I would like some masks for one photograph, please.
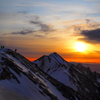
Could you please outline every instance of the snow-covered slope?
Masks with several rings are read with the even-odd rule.
[[[0,100],[66,100],[58,90],[46,79],[40,74],[38,69],[36,69],[36,65],[35,65],[31,62],[26,59],[18,53],[15,52],[9,49],[0,49]]]
[[[35,64],[46,73],[50,75],[50,76],[54,78],[66,86],[70,87],[71,88],[75,91],[79,93],[81,95],[83,95],[83,99],[80,100],[99,100],[100,98],[100,81],[99,83],[100,78],[100,74],[93,72],[88,68],[86,68],[80,64],[76,65],[76,66],[72,64],[67,62],[60,56],[56,53],[53,53],[48,56],[43,56],[37,60],[33,62]]]
[[[53,53],[48,56],[44,56],[33,62],[28,61],[27,59],[18,53],[15,52],[9,49],[0,49],[0,100],[99,100],[100,98],[100,74],[93,72],[88,68],[83,67],[80,63],[76,66],[72,64],[67,62],[61,57],[56,53]]]

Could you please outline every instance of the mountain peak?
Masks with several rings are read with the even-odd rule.
[[[66,62],[60,55],[55,52],[53,54],[52,52],[49,56],[52,60],[56,61],[62,64],[64,64],[64,62]]]
[[[60,56],[55,52],[54,52],[49,55],[50,56]]]

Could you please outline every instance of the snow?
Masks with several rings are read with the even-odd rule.
[[[2,100],[8,100],[8,99],[10,100],[11,98],[15,100],[50,100],[50,97],[46,95],[45,96],[40,93],[39,91],[43,92],[42,91],[39,87],[40,86],[35,84],[31,81],[30,80],[30,79],[23,74],[21,72],[21,76],[18,75],[15,71],[10,68],[9,69],[17,78],[20,82],[20,84],[14,79],[13,78],[10,80],[2,80],[0,81],[0,98],[2,98]],[[51,83],[38,73],[37,74],[37,75],[31,71],[23,65],[21,63],[21,61],[20,61],[11,55],[7,54],[2,51],[7,59],[13,59],[10,61],[12,61],[21,68],[23,69],[23,72],[26,72],[30,71],[33,75],[35,79],[36,77],[41,83],[45,85],[47,90],[51,93],[59,98],[59,100],[66,100],[66,98],[62,96],[62,95],[56,88],[56,87],[51,84]],[[4,96],[5,95],[8,95],[7,99],[6,97]],[[0,68],[0,71],[2,71],[2,68]],[[1,96],[2,92],[4,95],[2,95]]]
[[[55,88],[57,87],[55,87],[48,81],[45,83],[48,85],[49,89],[49,91],[53,94],[58,97],[59,100],[68,100],[66,98],[62,96],[62,94]]]
[[[66,65],[66,67],[68,67],[68,63],[61,57],[56,53],[53,53],[49,55],[50,58],[56,62]]]
[[[28,100],[28,98],[24,96],[22,96],[22,95],[17,93],[17,92],[10,90],[5,87],[0,85],[0,100]]]
[[[74,89],[76,91],[77,91],[77,87],[76,86],[72,81],[73,80],[70,80],[71,75],[70,74],[68,71],[69,69],[68,63],[61,58],[57,53],[53,53],[48,56],[41,57],[43,58],[34,62],[39,66],[43,63],[41,62],[44,62],[41,68],[44,72],[46,72],[51,76],[59,81],[65,85],[70,87]],[[75,81],[76,81],[74,78],[72,79]],[[47,58],[51,57],[50,58],[50,59]]]
[[[46,97],[39,93],[41,92],[38,91],[42,91],[41,90],[38,85],[32,84],[34,83],[30,81],[25,75],[21,74],[21,77],[13,70],[9,68],[12,73],[17,77],[20,82],[20,83],[21,84],[17,83],[18,82],[14,79],[9,80],[11,81],[5,80],[0,81],[0,87],[1,85],[0,89],[0,93],[2,94],[2,92],[6,95],[7,94],[8,94],[8,98],[4,97],[4,95],[1,95],[0,94],[0,98],[2,98],[2,100],[8,100],[9,97],[9,99],[12,98],[15,100],[19,100],[17,99],[24,100],[50,100],[50,99],[47,95]],[[53,94],[59,98],[59,100],[66,100],[65,97],[63,97],[61,93],[57,90],[55,86],[54,86],[47,80],[42,76],[40,75],[42,78],[42,79],[38,76],[33,73],[31,74],[34,74],[36,78],[38,78],[40,82],[41,82],[47,86],[48,86],[48,88],[49,92]],[[3,87],[3,90],[6,90],[4,91],[2,91],[2,90]],[[12,94],[13,92],[13,96]],[[15,97],[17,98],[14,98]],[[22,98],[24,99],[21,99]]]
[[[38,76],[32,72],[31,72],[35,76],[35,78],[39,79],[40,82],[43,83],[47,87],[48,87],[47,84],[45,82],[46,80],[41,76],[43,79],[42,79]],[[43,80],[44,79],[44,80]]]
[[[39,92],[39,91],[43,92],[42,91],[39,87],[39,86],[35,84],[26,76],[25,76],[22,72],[20,77],[14,70],[13,70],[9,67],[9,70],[16,76],[20,83],[17,82],[16,79],[11,78],[11,80],[0,80],[0,99],[3,100],[13,100],[11,99],[16,100],[50,100],[50,97],[46,95],[45,96]],[[12,61],[21,68],[22,68],[22,71],[26,73],[29,71],[36,77],[34,78],[38,78],[40,82],[41,82],[46,85],[46,83],[34,73],[32,72],[22,64],[20,60],[17,59],[11,55],[10,55],[5,52],[9,49],[0,49],[0,58],[0,62],[3,62],[3,60],[1,60],[1,59],[3,56]],[[0,72],[2,72],[2,65],[0,64],[1,65],[0,68]]]
[[[42,76],[42,73],[41,76],[39,72],[33,73],[35,72],[33,72],[24,65],[26,64],[23,64],[20,62],[24,60],[22,59],[18,60],[13,56],[9,54],[6,53],[7,50],[10,50],[8,49],[0,49],[0,62],[3,62],[2,57],[5,57],[10,60],[18,66],[19,66],[20,70],[22,69],[23,72],[27,74],[28,74],[30,71],[32,76],[33,74],[33,78],[38,80],[37,83],[38,84],[34,84],[27,76],[22,73],[21,72],[19,76],[14,70],[15,69],[11,69],[8,65],[9,70],[16,76],[20,83],[17,82],[16,79],[11,78],[10,80],[0,80],[0,99],[3,100],[51,100],[51,99],[48,95],[43,92],[42,88],[39,87],[39,86],[41,83],[46,86],[43,87],[46,89],[52,94],[58,98],[58,100],[67,100],[62,94],[50,81],[46,79],[46,76]],[[70,63],[68,63],[61,58],[57,53],[53,53],[48,56],[44,56],[44,57],[41,61],[41,59],[34,62],[32,63],[36,63],[39,67],[42,63],[42,69],[54,78],[65,85],[71,87],[73,90],[77,91],[77,81],[79,81],[79,77],[78,77],[77,73],[73,72],[72,75],[70,71],[69,72],[71,65],[70,67]],[[83,74],[83,73],[76,68],[73,67],[75,70],[72,71],[78,70],[77,71],[78,73]],[[2,71],[2,67],[4,67],[1,63],[0,65],[0,74]],[[85,91],[89,92],[89,89],[87,88],[85,88]],[[100,83],[100,79],[96,80]],[[74,98],[77,100],[79,100],[76,97]],[[72,76],[73,73],[75,77]],[[96,92],[98,93],[97,89]],[[42,94],[43,93],[45,94]]]
[[[11,91],[15,93],[13,94],[17,94],[19,97],[20,93],[22,97],[26,98],[26,100],[50,100],[48,96],[42,96],[44,95],[40,94],[39,90],[40,91],[42,90],[25,76],[26,75],[21,74],[21,77],[15,72],[11,69],[10,69],[14,74],[14,75],[18,76],[17,77],[20,82],[20,84],[16,82],[14,83],[13,83],[15,80],[14,79],[11,80],[10,81],[6,80],[0,81],[0,86],[6,88],[7,91]],[[8,95],[12,97],[10,93]],[[4,94],[8,93],[6,92],[6,90]],[[12,83],[12,80],[14,81]],[[9,99],[4,99],[7,100]],[[22,100],[24,99],[19,99]]]
[[[0,54],[4,54],[8,59],[12,59],[16,65],[17,65],[21,68],[22,68],[24,72],[28,72],[30,70],[24,66],[21,62],[11,55],[7,54],[6,55],[6,51],[9,51],[9,49],[0,49]],[[0,62],[2,61],[1,59]],[[1,55],[1,57],[2,57],[2,56]]]
[[[77,89],[76,85],[71,82],[70,77],[71,77],[68,71],[68,70],[65,69],[61,67],[60,67],[54,72],[50,73],[52,71],[51,69],[49,73],[52,77],[56,79],[65,85],[70,87],[74,89],[76,92],[77,90]]]
[[[64,61],[57,53],[53,53],[48,56],[52,59],[52,60],[57,61],[63,64],[64,62]]]
[[[13,60],[15,64],[19,66],[19,67],[23,69],[24,72],[28,72],[29,70],[29,69],[25,67],[22,63],[11,55],[6,54],[7,57]]]
[[[58,97],[58,100],[68,100],[66,98],[62,96],[62,94],[57,90],[56,87],[51,84],[51,82],[50,82],[44,78],[43,76],[39,75],[40,77],[37,76],[34,76],[37,77],[42,83],[45,84],[45,85],[51,94],[52,93],[54,95]],[[42,77],[40,78],[40,77]],[[42,79],[41,79],[42,78]]]

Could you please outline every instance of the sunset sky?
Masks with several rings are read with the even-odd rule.
[[[37,59],[43,55],[48,55],[51,53],[56,52],[64,58],[65,60],[73,62],[83,62],[100,63],[100,0],[0,0],[0,46],[4,45],[6,48],[15,49],[19,49],[16,51],[20,53],[23,55],[27,58],[31,60]],[[75,46],[78,42],[82,42],[85,46],[85,50],[82,52],[76,51]]]

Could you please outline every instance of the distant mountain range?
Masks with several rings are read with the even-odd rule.
[[[88,66],[87,68],[80,64],[75,65],[71,63],[65,61],[61,56],[56,53],[53,53],[47,56],[48,55],[45,55],[38,59],[33,62],[31,62],[24,57],[18,53],[9,49],[0,49],[0,100],[100,100],[100,74],[96,72],[92,72]]]

